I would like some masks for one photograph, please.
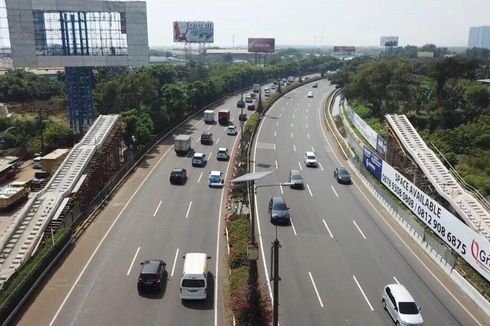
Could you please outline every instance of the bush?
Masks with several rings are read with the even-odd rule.
[[[230,254],[228,258],[230,268],[235,269],[244,266],[248,266],[247,248],[248,246],[250,231],[250,224],[247,215],[242,215],[231,220],[227,224],[228,234],[230,246]]]

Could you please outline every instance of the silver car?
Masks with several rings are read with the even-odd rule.
[[[289,176],[290,189],[291,188],[296,188],[303,189],[304,187],[303,178],[299,170],[291,170]]]

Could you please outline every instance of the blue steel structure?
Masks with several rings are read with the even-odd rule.
[[[93,87],[93,78],[92,73],[93,67],[65,67],[65,81],[67,89],[70,123],[71,127],[76,134],[83,135],[85,130],[91,125],[95,118],[93,95],[92,91]],[[75,55],[89,55],[88,36],[85,12],[77,12],[78,19],[75,18],[75,13],[59,12],[59,18],[62,41],[62,51],[64,56]],[[79,35],[76,35],[77,31]]]

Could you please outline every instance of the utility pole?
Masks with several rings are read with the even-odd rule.
[[[273,277],[272,275],[273,283],[273,319],[272,326],[278,326],[278,319],[279,297],[279,283],[280,279],[279,274],[279,252],[280,244],[277,238],[277,225],[276,227],[276,238],[273,242],[272,248],[273,256],[272,254],[273,260],[272,264],[273,270]]]
[[[45,155],[44,154],[44,139],[43,135],[44,123],[44,116],[42,111],[40,109],[38,112],[38,116],[40,124],[40,132],[41,150],[41,156]]]

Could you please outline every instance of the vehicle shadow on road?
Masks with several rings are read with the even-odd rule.
[[[260,163],[256,163],[257,168],[258,167],[265,168],[270,168],[271,166],[270,164]]]
[[[186,308],[198,310],[212,310],[214,307],[214,297],[215,285],[214,278],[213,274],[209,271],[207,279],[208,289],[207,298],[204,300],[182,300],[182,303]]]

